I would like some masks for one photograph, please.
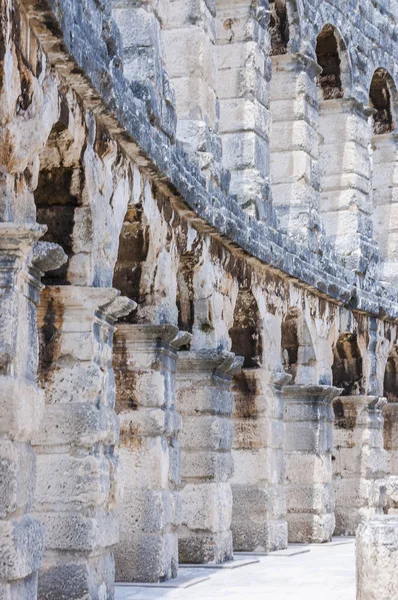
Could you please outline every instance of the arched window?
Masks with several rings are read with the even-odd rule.
[[[371,142],[371,152],[373,175],[372,179],[373,201],[373,225],[375,238],[377,242],[381,256],[381,278],[396,285],[398,281],[398,272],[397,268],[398,256],[398,159],[397,137],[395,132],[396,122],[397,91],[394,82],[386,70],[378,68],[373,77],[369,93],[370,105],[373,109],[372,122],[373,136]]]
[[[337,30],[332,25],[326,24],[318,36],[316,50],[318,64],[321,70],[317,78],[319,106],[319,162],[320,184],[319,213],[326,236],[344,257],[348,267],[356,269],[359,261],[363,226],[369,220],[369,193],[370,163],[368,153],[368,108],[361,106],[352,96],[352,81],[349,55],[343,39]]]
[[[282,362],[285,372],[292,376],[291,383],[299,384],[315,382],[315,372],[316,358],[311,336],[308,326],[302,313],[298,309],[294,308],[289,310],[282,323],[281,339]]]
[[[47,273],[43,280],[45,284],[63,285],[71,282],[68,272],[70,268],[70,260],[74,254],[87,251],[82,245],[91,243],[91,210],[82,208],[82,201],[84,182],[83,169],[81,157],[82,147],[77,145],[66,124],[59,121],[52,129],[46,145],[40,155],[40,169],[38,183],[34,196],[36,207],[36,221],[47,226],[47,231],[41,240],[59,244],[68,256],[69,261],[56,270]],[[74,240],[75,215],[79,210],[79,240]]]
[[[384,378],[384,390],[383,394],[389,402],[398,402],[398,346],[394,346],[392,350],[389,355],[386,366]]]
[[[260,366],[262,362],[261,322],[259,313],[257,303],[250,289],[240,289],[235,306],[233,325],[229,332],[232,343],[231,349],[236,355],[244,357],[243,368],[255,368]]]
[[[287,11],[286,0],[270,0],[269,3],[270,18],[269,25],[269,30],[271,41],[271,55],[275,56],[285,54],[287,53],[290,36],[288,15]]]
[[[116,289],[120,290],[121,294],[130,298],[139,304],[143,302],[141,284],[142,270],[142,266],[147,257],[149,244],[148,235],[148,226],[144,224],[143,211],[142,204],[129,206],[125,216],[119,239],[119,250],[114,272],[113,285]],[[137,311],[133,311],[128,316],[120,320],[134,323],[137,317]]]
[[[355,333],[341,333],[333,350],[334,361],[332,366],[333,386],[343,389],[341,395],[345,396],[352,395],[358,395],[363,393],[363,379],[362,358]]]
[[[292,20],[299,18],[292,13],[292,4],[277,0],[270,3],[270,12],[269,33],[271,40],[272,77],[270,84],[270,108],[271,122],[270,145],[270,182],[272,194],[272,201],[281,225],[287,232],[306,245],[315,247],[319,229],[318,208],[319,202],[317,122],[317,91],[316,84],[317,64],[305,55],[292,51]]]

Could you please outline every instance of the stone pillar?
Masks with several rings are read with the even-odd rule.
[[[36,308],[38,303],[41,286],[38,273],[29,267],[27,257],[36,241],[45,232],[42,226],[23,227],[5,223],[0,223],[0,285],[1,289],[0,318],[0,509],[0,598],[7,600],[30,600],[36,598],[38,570],[40,566],[43,548],[43,532],[40,523],[32,516],[31,512],[36,476],[36,460],[31,445],[32,436],[38,428],[43,414],[43,396],[36,383],[38,353]]]
[[[375,517],[359,525],[356,536],[356,562],[357,600],[398,600],[398,516],[389,516],[385,515]]]
[[[166,68],[175,91],[177,118],[177,138],[182,144],[185,150],[198,161],[200,168],[211,177],[219,178],[221,159],[221,142],[218,136],[219,116],[219,109],[216,91],[216,65],[214,48],[216,35],[215,26],[216,3],[205,0],[174,0],[168,3],[168,9],[162,24],[162,38],[165,51]]]
[[[322,543],[330,540],[335,527],[334,508],[334,498],[332,480],[333,420],[332,400],[342,391],[334,387],[315,385],[289,385],[284,388],[286,438],[285,442],[287,517],[289,542],[308,543]]]
[[[333,463],[333,478],[335,498],[336,535],[354,535],[358,525],[361,521],[370,517],[382,510],[380,492],[380,482],[386,475],[386,454],[383,448],[383,422],[382,409],[387,400],[383,398],[372,396],[341,396],[333,400],[333,406],[335,417]]]
[[[233,379],[234,407],[233,413],[234,437],[232,454],[234,465],[234,473],[231,481],[233,496],[232,527],[234,551],[266,551],[279,550],[287,547],[287,535],[285,481],[284,434],[285,433],[283,399],[281,387],[290,377],[281,374],[278,379],[273,375],[260,369],[244,369]]]
[[[180,437],[182,454],[181,491],[182,517],[179,532],[179,560],[183,563],[221,563],[233,559],[233,551],[231,525],[232,511],[232,494],[230,480],[233,470],[231,450],[233,437],[231,377],[241,366],[242,360],[230,352],[206,351],[180,353],[177,366],[177,410],[182,416],[183,425]]]
[[[316,250],[318,246],[318,235],[320,226],[319,209],[318,120],[318,89],[316,83],[316,76],[321,68],[306,56],[285,54],[272,57],[273,76],[271,81],[270,102],[272,123],[270,140],[272,199],[282,226],[300,241],[309,245],[311,249]]]
[[[321,185],[320,212],[323,225],[327,236],[335,246],[338,252],[344,256],[347,267],[361,271],[366,268],[375,251],[375,244],[372,240],[372,216],[373,210],[371,190],[371,167],[369,151],[370,135],[369,118],[372,110],[352,100],[330,99],[321,102],[319,108],[320,160],[320,173]]]
[[[373,157],[373,182],[374,230],[375,238],[379,246],[382,259],[381,266],[381,280],[392,283],[396,288],[398,284],[398,159],[398,130],[391,133],[375,135],[372,139]]]
[[[41,384],[44,389],[46,404],[43,422],[34,440],[38,464],[38,473],[35,497],[35,515],[44,524],[46,548],[39,580],[39,599],[46,600],[57,598],[112,598],[114,577],[113,546],[118,542],[118,526],[114,508],[120,497],[120,487],[118,479],[119,461],[114,449],[119,437],[119,425],[114,409],[114,388],[112,366],[112,338],[115,319],[128,313],[134,307],[130,300],[118,297],[117,290],[107,289],[66,286],[46,288],[42,294],[39,312],[39,323],[41,334]]]
[[[133,94],[145,103],[151,124],[161,128],[166,135],[174,141],[176,130],[175,96],[165,69],[164,60],[164,51],[161,36],[161,24],[165,16],[162,12],[162,8],[166,7],[167,3],[160,3],[155,0],[143,0],[139,3],[135,0],[112,0],[112,16],[116,23],[121,35],[123,47],[123,72],[131,87]]]
[[[269,131],[270,125],[269,102],[269,82],[271,75],[271,61],[269,57],[270,46],[267,14],[265,10],[254,6],[252,0],[241,0],[232,3],[228,0],[218,0],[216,25],[217,39],[216,51],[218,72],[217,83],[217,94],[220,101],[220,133],[223,149],[223,166],[231,171],[231,182],[230,191],[247,212],[270,219],[270,206],[271,200],[269,186]]]
[[[124,324],[119,326],[115,340],[114,366],[117,385],[117,410],[121,423],[121,452],[125,481],[125,492],[124,501],[119,511],[119,518],[122,525],[120,540],[115,552],[117,581],[132,581],[155,582],[177,577],[178,561],[178,544],[177,527],[180,518],[179,499],[176,487],[180,482],[180,451],[177,437],[182,421],[176,410],[175,381],[177,350],[179,344],[184,343],[184,336],[179,337],[177,328],[172,325],[142,325]]]
[[[392,476],[398,477],[398,402],[389,402],[384,405],[383,411],[384,421],[384,447],[388,455],[388,473]]]

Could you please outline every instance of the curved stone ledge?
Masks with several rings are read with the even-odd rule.
[[[83,13],[81,5],[70,0],[43,0],[34,3],[30,0],[20,0],[32,26],[51,62],[84,100],[85,106],[93,111],[130,156],[151,175],[156,174],[158,185],[175,196],[169,200],[183,210],[187,210],[196,227],[224,239],[224,243],[261,262],[285,273],[290,277],[352,309],[394,319],[398,317],[397,289],[370,279],[361,281],[343,266],[342,261],[325,241],[324,254],[316,254],[273,227],[272,218],[269,225],[249,217],[232,197],[226,196],[220,188],[207,190],[205,180],[198,167],[191,162],[179,143],[172,144],[167,136],[149,123],[144,102],[136,98],[121,70],[119,35],[111,18],[110,1],[99,3],[96,11],[91,6],[90,19]],[[101,38],[97,34],[98,29],[104,32]]]

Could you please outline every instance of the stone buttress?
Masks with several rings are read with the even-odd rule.
[[[181,524],[179,528],[179,560],[183,563],[221,563],[233,559],[233,550],[231,526],[232,510],[232,495],[230,479],[233,471],[232,453],[233,425],[231,418],[233,403],[231,388],[232,375],[240,368],[243,359],[237,358],[233,353],[204,350],[199,352],[182,351],[179,356],[177,367],[177,409],[182,417],[182,430],[180,436],[182,455],[181,484],[180,488],[182,511]]]

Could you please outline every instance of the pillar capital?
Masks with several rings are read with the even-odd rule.
[[[208,374],[224,377],[231,377],[240,371],[244,361],[243,357],[236,356],[234,353],[226,351],[208,350],[202,350],[198,351],[183,351],[179,353],[178,362],[178,372],[182,375],[186,374],[190,376],[196,373],[210,373]]]
[[[319,385],[302,385],[293,384],[283,386],[283,392],[285,401],[291,401],[307,403],[309,402],[330,404],[336,397],[340,395],[342,390],[333,386]]]

